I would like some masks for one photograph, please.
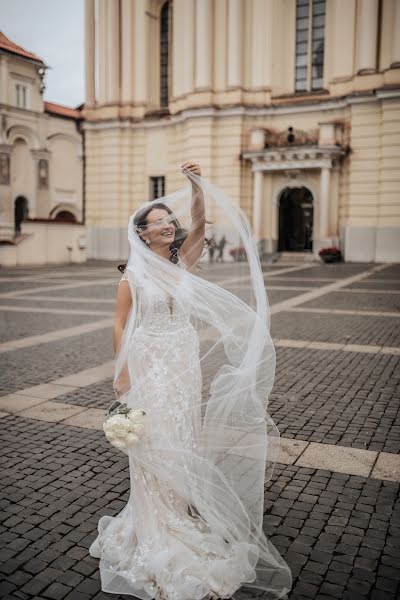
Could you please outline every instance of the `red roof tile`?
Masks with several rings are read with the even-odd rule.
[[[58,104],[49,102],[44,102],[45,112],[56,115],[75,119],[79,119],[81,115],[79,110]]]
[[[43,60],[35,54],[28,51],[13,42],[8,38],[0,31],[0,48],[14,54],[39,62],[44,65],[45,64]]]

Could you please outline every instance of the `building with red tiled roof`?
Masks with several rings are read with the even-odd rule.
[[[81,119],[80,109],[65,106],[43,100],[44,78],[47,66],[40,57],[22,47],[0,32],[0,204],[3,209],[0,227],[0,265],[27,264],[54,262],[80,261],[86,258],[82,243],[83,225],[83,175]]]
[[[26,59],[29,59],[38,63],[45,66],[44,61],[39,57],[33,53],[26,50],[9,39],[4,33],[0,31],[0,49],[15,55],[20,56]]]
[[[59,104],[48,102],[44,102],[45,112],[67,118],[77,119],[81,119],[81,113],[79,109],[69,107]]]

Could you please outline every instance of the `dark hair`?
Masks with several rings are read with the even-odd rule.
[[[176,264],[179,260],[177,255],[180,247],[187,237],[188,231],[182,228],[177,218],[172,219],[175,230],[175,234],[173,242],[169,246],[171,254],[170,261]],[[147,218],[150,212],[154,209],[163,209],[171,215],[174,212],[162,202],[156,202],[136,214],[133,222],[134,226],[138,232],[141,230],[145,230],[148,224],[147,222]],[[141,238],[144,244],[146,242]]]
[[[188,231],[180,226],[179,220],[176,217],[172,222],[175,228],[175,234],[173,242],[169,246],[171,255],[169,260],[175,264],[178,262],[178,253],[180,248],[188,236]],[[157,202],[147,206],[136,214],[133,221],[134,228],[138,231],[145,230],[148,224],[147,219],[148,215],[153,209],[158,208],[165,210],[171,215],[173,212],[168,206],[161,202]],[[123,273],[127,263],[118,265],[118,269]],[[205,245],[209,244],[209,240],[205,237]],[[144,244],[147,243],[141,238]],[[209,221],[205,222],[209,224]]]

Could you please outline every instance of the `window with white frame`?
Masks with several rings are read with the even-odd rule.
[[[296,59],[295,86],[296,92],[304,92],[323,89],[324,46],[325,32],[325,18],[326,4],[325,0],[296,0]]]
[[[30,88],[28,84],[20,82],[16,82],[14,87],[15,91],[15,103],[17,107],[24,108],[30,108]]]
[[[156,177],[150,177],[150,200],[153,200],[161,197],[164,196],[165,192],[165,177],[163,176],[158,176]]]

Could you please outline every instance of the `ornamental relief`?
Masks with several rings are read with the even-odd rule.
[[[344,120],[338,120],[329,122],[320,123],[319,126],[308,130],[304,130],[291,126],[283,130],[271,128],[266,128],[254,129],[250,132],[249,145],[249,150],[271,150],[283,148],[288,149],[292,147],[303,147],[334,146],[345,149],[349,149],[350,137],[350,124]]]
[[[279,147],[298,146],[317,145],[319,137],[319,129],[317,128],[308,131],[304,131],[293,127],[289,127],[281,132],[273,129],[265,129],[265,148],[272,147]]]

